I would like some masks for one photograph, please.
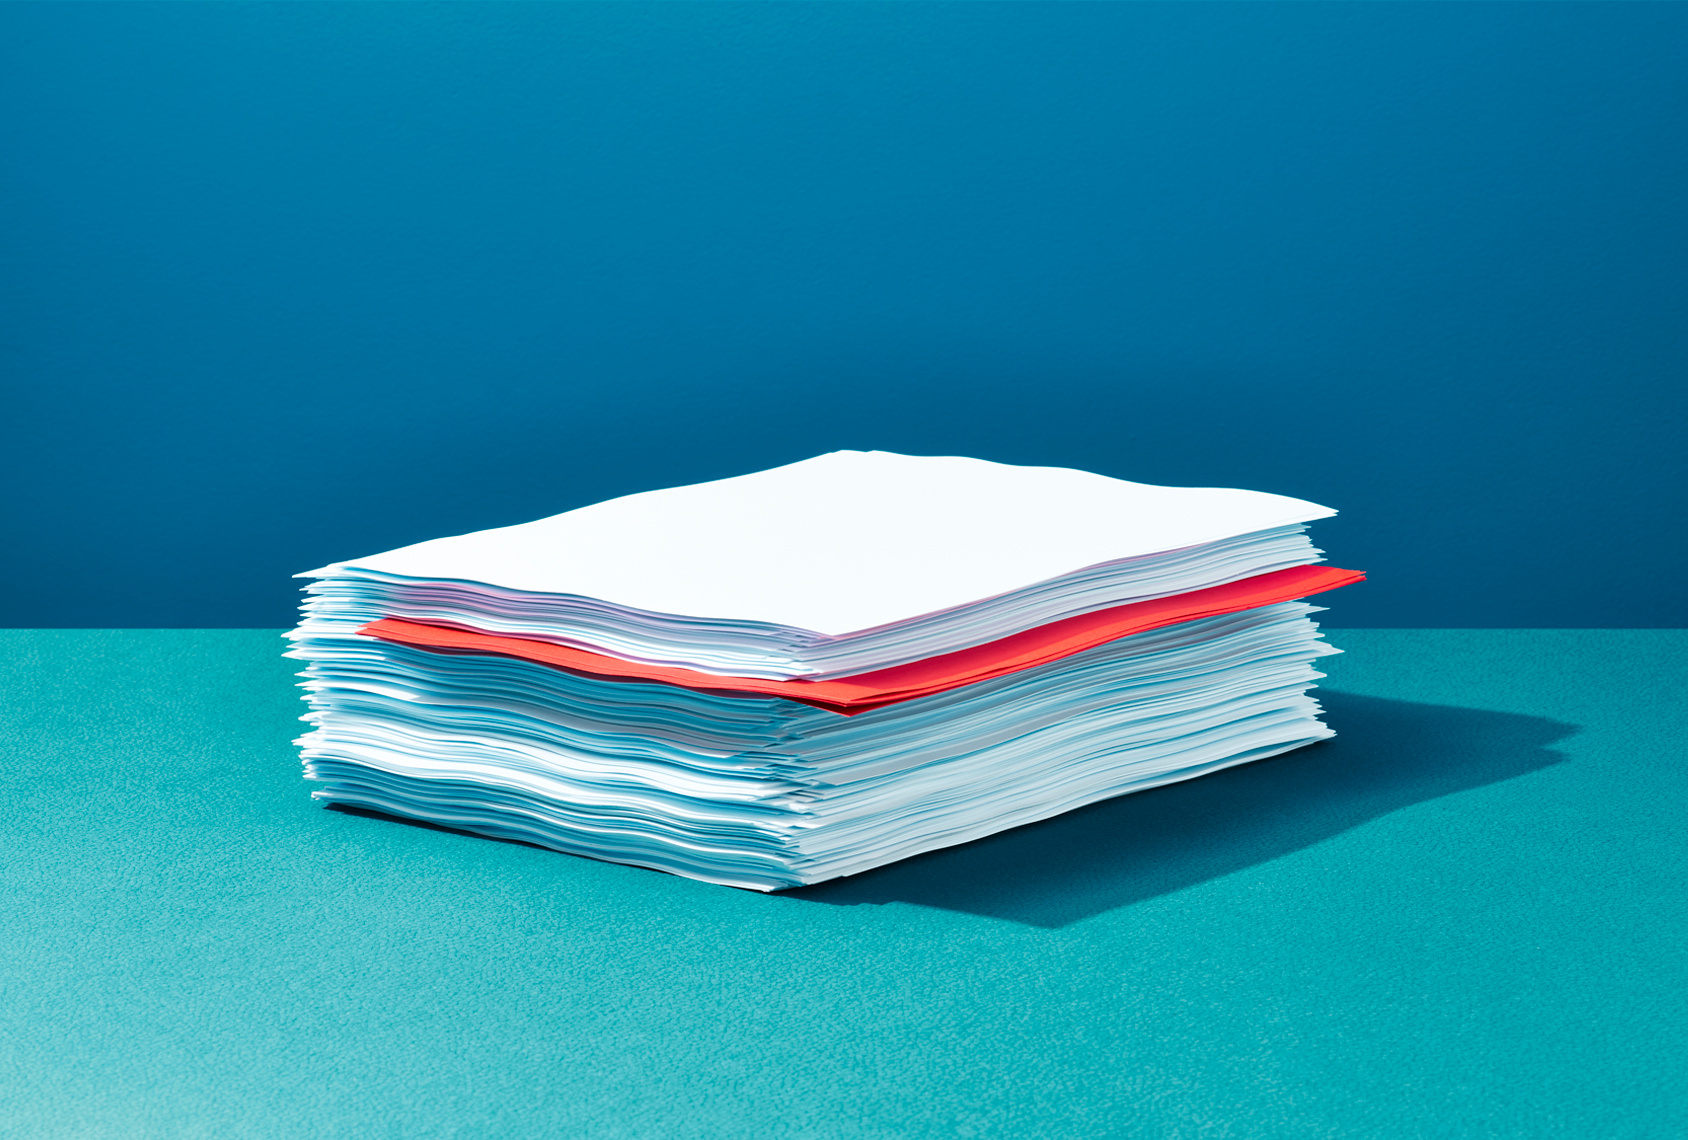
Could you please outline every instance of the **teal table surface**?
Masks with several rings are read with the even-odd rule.
[[[0,967],[0,1135],[46,1140],[238,1138],[1095,1137],[1688,1137],[1688,975],[1684,954],[1688,631],[1337,630],[1324,696],[1337,740],[800,892],[762,895],[313,804],[291,743],[302,708],[276,630],[52,631],[0,633],[6,749]]]

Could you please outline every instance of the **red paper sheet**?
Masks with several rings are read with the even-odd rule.
[[[384,640],[426,650],[512,657],[598,678],[661,682],[704,692],[783,697],[846,715],[933,694],[1051,662],[1128,635],[1196,619],[1219,616],[1320,593],[1362,580],[1363,572],[1309,564],[1276,571],[1229,584],[1121,606],[1056,621],[990,643],[894,667],[834,680],[775,680],[717,675],[679,667],[638,663],[552,643],[385,618],[365,626],[358,632]]]

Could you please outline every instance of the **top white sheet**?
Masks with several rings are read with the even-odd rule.
[[[1336,511],[1307,501],[1241,489],[1156,487],[1065,468],[1013,466],[964,457],[915,457],[886,452],[839,451],[759,473],[618,498],[529,523],[429,541],[325,567],[301,576],[324,577],[352,567],[415,579],[477,582],[522,591],[583,596],[648,611],[731,622],[769,623],[836,636],[953,608],[1103,562],[1146,555],[1334,515]]]

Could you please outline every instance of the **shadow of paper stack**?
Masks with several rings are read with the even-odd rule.
[[[781,898],[837,905],[908,903],[990,916],[1040,927],[1058,927],[1103,912],[1189,887],[1290,853],[1405,806],[1527,774],[1566,759],[1548,746],[1576,732],[1575,726],[1533,716],[1368,697],[1321,689],[1317,693],[1339,737],[1295,752],[1093,805],[1055,818],[813,887],[784,892]]]

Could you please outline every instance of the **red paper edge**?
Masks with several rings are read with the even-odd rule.
[[[1063,619],[986,644],[848,678],[827,681],[783,680],[722,676],[679,667],[634,662],[552,643],[385,618],[362,627],[358,632],[385,641],[426,650],[510,657],[599,678],[659,682],[704,692],[783,697],[846,715],[941,692],[1045,664],[1122,637],[1188,621],[1229,614],[1327,591],[1364,579],[1364,572],[1314,565],[1293,567],[1218,586],[1169,597],[1133,603]]]

